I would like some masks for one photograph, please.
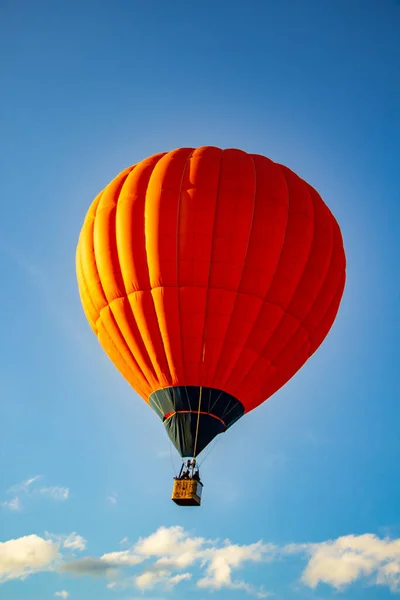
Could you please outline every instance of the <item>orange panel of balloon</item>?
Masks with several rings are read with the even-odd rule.
[[[124,170],[96,197],[87,214],[78,243],[76,261],[79,290],[85,314],[101,345],[116,367],[136,391],[159,415],[172,442],[182,457],[196,458],[213,439],[271,396],[289,380],[318,348],[330,330],[338,311],[345,284],[346,259],[340,229],[334,217],[315,189],[289,169],[262,156],[235,149],[201,147],[180,149],[154,155]],[[191,478],[196,463],[192,460],[189,464]]]

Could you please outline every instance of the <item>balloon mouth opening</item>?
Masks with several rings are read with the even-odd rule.
[[[242,403],[233,396],[220,389],[200,386],[171,386],[153,392],[149,398],[149,404],[158,415],[162,421],[169,437],[181,457],[197,457],[217,435],[224,432],[243,416],[245,411]]]

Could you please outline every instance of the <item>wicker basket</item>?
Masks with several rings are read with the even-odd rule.
[[[174,481],[174,485],[172,495],[172,500],[177,504],[183,506],[200,506],[203,484],[199,481],[195,479],[176,479]]]

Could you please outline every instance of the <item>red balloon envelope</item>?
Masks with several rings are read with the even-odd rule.
[[[293,376],[321,344],[332,325],[338,310],[345,283],[345,256],[341,234],[335,218],[314,189],[289,169],[264,157],[239,150],[203,147],[179,149],[150,157],[122,172],[95,199],[86,217],[77,248],[77,270],[80,293],[85,313],[103,348],[128,382],[159,415],[181,456],[196,456],[216,436],[272,395]]]

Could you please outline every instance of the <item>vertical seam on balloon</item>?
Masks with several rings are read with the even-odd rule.
[[[332,258],[334,253],[335,245],[335,240],[333,239],[332,247],[332,251],[329,268],[328,268],[317,296],[314,301],[313,306],[309,310],[302,321],[299,321],[299,327],[302,326],[307,333],[309,344],[311,341],[311,333],[308,329],[303,326],[304,321],[311,312],[313,307],[318,300],[327,279],[330,273],[333,262],[332,263]],[[337,293],[340,288],[341,279],[336,287],[331,300],[327,306],[318,324],[320,324],[334,302],[336,298]],[[274,359],[267,368],[261,371],[261,374],[265,373],[276,362],[280,355],[285,349],[287,347],[286,345]],[[243,385],[245,378],[241,381],[240,385]],[[296,355],[300,352],[300,348]],[[296,329],[297,332],[299,328]],[[253,363],[252,367],[255,365]],[[251,371],[249,370],[247,374]]]
[[[145,355],[145,359],[146,365],[149,365],[152,376],[156,381],[160,381],[161,370],[156,367],[152,358],[152,353],[150,353],[142,335],[130,302],[124,279],[120,258],[120,250],[118,242],[117,229],[117,216],[119,197],[127,181],[129,176],[138,165],[134,165],[128,174],[121,187],[116,204],[114,215],[113,230],[115,237],[115,244],[117,255],[117,262],[121,275],[122,284],[125,296],[128,300],[127,304],[129,308],[128,309],[130,315],[133,323],[135,323],[139,335],[141,348]],[[143,215],[143,223],[144,221],[144,213]],[[139,371],[142,371],[141,367]]]
[[[209,290],[211,275],[211,268],[213,255],[213,251],[215,239],[215,231],[217,218],[219,195],[220,195],[221,173],[222,169],[223,155],[224,151],[221,150],[217,184],[216,195],[213,224],[211,236],[210,258],[209,263],[206,292],[206,303],[204,313],[204,324],[202,333],[201,350],[201,358],[199,378],[201,386],[203,384],[204,368],[204,359],[206,338],[207,316],[209,294]]]
[[[338,250],[337,245],[335,241],[335,234],[334,229],[335,225],[333,223],[333,230],[332,234],[333,236],[332,245],[332,249],[329,266],[326,272],[321,285],[318,293],[314,301],[313,306],[309,310],[304,317],[301,322],[301,326],[306,330],[309,336],[311,336],[311,332],[307,328],[303,326],[303,324],[309,315],[313,307],[318,300],[323,290],[325,284],[331,272],[333,265],[333,258]],[[332,303],[332,299],[328,305],[327,309],[325,310],[321,319],[319,322],[320,323],[326,314]],[[338,283],[333,294],[332,298],[335,296],[340,286],[341,278],[340,278]]]
[[[103,321],[103,330],[108,337],[109,340],[127,368],[128,372],[132,374],[131,368],[122,354],[110,333],[105,326]],[[150,388],[152,387],[143,373],[143,378],[148,384]],[[101,314],[100,314],[97,320],[98,321],[102,321]],[[143,393],[143,387],[139,384],[138,386]],[[114,317],[110,310],[110,314],[114,321],[115,321]],[[135,363],[136,361],[133,356],[132,358]],[[138,371],[142,372],[141,371],[138,366]],[[135,378],[136,383],[137,385],[137,378]],[[146,396],[145,392],[143,395]],[[97,322],[96,323],[97,328]],[[106,308],[108,307],[103,307]]]
[[[154,313],[155,320],[158,329],[159,345],[158,347],[155,341],[153,347],[155,349],[159,347],[165,359],[165,364],[169,371],[169,366],[162,338],[156,309],[152,292],[152,288],[150,284],[150,276],[148,262],[146,259],[144,266],[147,271],[147,276],[149,283],[149,289],[144,291],[149,291]],[[144,197],[142,218],[144,242],[144,251],[147,258],[145,227],[145,220],[146,200],[149,181],[156,166],[160,160],[166,156],[167,152],[163,153],[157,154],[149,158],[157,158],[156,162],[152,167],[151,172],[147,181],[146,189],[144,191]],[[149,351],[145,341],[138,326],[138,328],[142,342],[149,357],[149,360],[155,373],[157,373],[151,357],[153,353]],[[169,377],[170,383],[172,378],[170,372]],[[158,375],[155,375],[155,380],[159,379]]]
[[[307,257],[304,263],[302,272],[299,278],[292,296],[286,308],[282,307],[283,312],[280,318],[271,332],[268,339],[263,346],[261,351],[257,359],[255,359],[238,384],[238,387],[242,386],[247,377],[257,362],[263,355],[264,350],[268,345],[273,335],[277,332],[282,321],[286,315],[286,309],[290,306],[293,296],[301,282],[303,277],[310,257],[315,236],[315,212],[314,199],[310,191],[308,184],[304,184],[307,186],[307,193],[310,198],[313,211],[313,226],[312,237]],[[285,170],[279,165],[284,175],[286,180],[286,175]],[[270,290],[273,282],[273,278],[268,289]],[[281,351],[287,348],[289,341]],[[276,358],[270,361],[271,366]],[[290,197],[289,185],[288,185],[289,199]],[[287,228],[285,231],[285,242],[286,240],[286,234]],[[284,245],[283,244],[280,256],[281,256]],[[275,272],[275,275],[278,271],[278,267]],[[280,259],[278,263],[279,266]],[[299,324],[300,326],[300,319]]]
[[[319,325],[325,317],[331,307],[337,299],[337,294],[343,282],[343,277],[341,277],[330,302],[329,303],[320,320],[318,324]],[[259,375],[262,377],[268,369],[275,365],[272,361],[266,369],[262,370]],[[314,351],[310,353],[308,353],[308,357],[305,362],[306,362],[318,348],[322,344],[323,340],[321,340],[320,344],[316,347]],[[311,344],[311,337],[310,332],[306,329],[308,336],[308,343]],[[295,354],[293,358],[299,354],[305,344],[304,343]],[[277,388],[273,393],[275,393],[287,382],[285,382]],[[296,370],[289,378],[287,381],[296,374]],[[331,326],[333,326],[334,321],[333,319]],[[279,355],[275,358],[275,362],[279,356]],[[267,399],[272,395],[270,394]],[[243,382],[240,384],[243,385]]]
[[[99,208],[100,200],[95,211],[93,222],[93,231],[91,240],[93,249],[94,263],[100,287],[105,298],[110,311],[111,316],[117,329],[123,338],[118,325],[116,321],[109,302],[104,290],[104,288],[100,276],[97,265],[95,249],[94,238],[95,224]],[[131,375],[135,379],[135,375],[115,343],[105,326],[104,325],[104,329],[111,340],[121,358],[127,367]],[[138,365],[138,371],[141,372],[145,380],[147,381],[150,388],[152,387],[148,381],[147,378],[142,371]],[[128,346],[128,349],[134,362],[137,364],[136,360],[133,356],[131,351]],[[101,318],[101,312],[100,310],[99,318]],[[128,174],[127,174],[124,180],[125,181]]]
[[[96,220],[98,216],[100,203],[102,201],[99,201],[98,205],[97,205],[93,221],[93,230],[92,243],[94,259],[94,263],[96,268],[96,271],[99,282],[100,287],[105,298],[107,302],[107,305],[110,305],[110,303],[105,292],[102,280],[101,279],[97,264],[95,245],[94,235],[96,224]],[[127,174],[125,178],[121,184],[121,189],[124,182],[128,174]],[[104,194],[104,189],[103,191],[103,196]],[[121,274],[121,278],[122,280],[122,276]]]
[[[327,219],[331,226],[332,240],[331,248],[328,263],[328,265],[317,294],[316,294],[314,302],[318,299],[321,290],[325,282],[327,276],[329,272],[335,247],[334,225],[331,219]],[[313,250],[313,246],[315,241],[315,233],[316,225],[314,220],[314,231],[312,243],[307,261],[295,292],[301,283],[303,278],[309,261]],[[313,202],[314,214],[315,215],[317,214],[315,208],[316,202],[319,202],[319,198],[315,198],[312,192],[311,188],[309,188],[309,192]],[[309,313],[312,307],[307,311],[306,315],[301,322],[301,324]],[[293,300],[293,295],[291,301],[289,304],[288,309]]]
[[[109,313],[115,328],[121,337],[129,353],[132,360],[135,364],[139,373],[147,383],[150,389],[152,389],[152,385],[149,381],[147,377],[141,368],[137,360],[131,351],[119,327],[115,317],[112,311],[111,305],[107,304],[101,311],[98,319],[102,320],[101,317],[101,313],[105,308],[109,308]],[[130,378],[133,380],[137,380],[137,376],[131,368],[127,362],[115,341],[111,333],[106,327],[104,322],[102,321],[104,329],[109,337],[112,341],[118,353],[126,365],[132,377]]]
[[[332,258],[334,254],[335,248],[334,225],[331,219],[329,219],[332,229],[332,241],[330,254],[328,264],[324,276],[321,280],[320,286],[314,299],[313,303],[301,320],[299,319],[298,325],[293,335],[302,327],[307,333],[310,337],[310,333],[304,325],[303,325],[306,319],[312,310],[320,295],[331,268],[332,262]],[[312,254],[315,237],[316,224],[314,220],[314,232],[311,249],[301,277],[295,291],[296,292],[301,283],[305,273],[311,254]],[[318,197],[315,199],[313,193],[309,187],[309,191],[311,198],[312,196],[314,211],[314,215],[316,215],[315,206],[315,202],[319,201]],[[274,360],[276,360],[283,351],[287,346],[286,345]],[[291,301],[288,306],[288,309],[290,309],[290,305],[293,300],[293,294]],[[273,360],[271,364],[273,364]]]
[[[280,250],[279,255],[277,259],[274,271],[270,280],[269,286],[262,301],[264,302],[266,297],[267,297],[276,276],[281,258],[287,235],[287,228],[289,220],[289,214],[291,207],[289,187],[286,176],[282,167],[278,163],[274,163],[282,173],[286,183],[288,204],[287,217],[285,225],[285,229]]]
[[[243,348],[241,352],[238,356],[234,364],[231,372],[233,373],[241,358],[246,342],[252,334],[254,330],[263,307],[276,275],[281,258],[287,235],[287,228],[289,220],[289,213],[291,209],[289,186],[284,171],[278,163],[273,163],[280,171],[282,173],[286,183],[288,205],[287,212],[287,216],[285,225],[285,229],[278,258],[277,259],[274,271],[270,280],[269,286],[266,291],[254,322],[244,342]],[[253,362],[251,366],[247,371],[245,377],[240,380],[240,383],[235,384],[238,389],[243,383],[251,369],[262,354],[261,352]],[[229,377],[224,380],[225,388],[229,381]]]
[[[309,197],[311,198],[313,210],[313,229],[311,242],[307,258],[304,264],[302,271],[287,307],[283,309],[283,313],[279,320],[272,331],[269,340],[277,331],[282,321],[286,315],[295,294],[302,281],[313,250],[315,239],[316,225],[316,221],[315,200],[312,194],[311,194],[309,186],[306,184]],[[299,329],[304,321],[296,318],[298,321],[298,325],[293,334],[294,335]],[[287,347],[290,342],[288,342],[281,350],[277,356],[279,356]],[[316,296],[314,303],[318,296],[323,284],[322,284],[319,291]],[[277,357],[275,357],[270,364],[273,365]],[[262,350],[264,350],[267,344],[265,344]],[[307,314],[309,314],[311,307]],[[332,244],[332,250],[333,248],[333,242]],[[325,282],[326,273],[324,279]],[[330,269],[328,267],[327,271]]]
[[[181,308],[180,287],[179,254],[179,236],[180,214],[181,200],[183,188],[183,184],[187,169],[195,150],[193,148],[186,159],[182,173],[179,190],[176,223],[176,279],[177,285],[178,307],[178,311],[180,338],[182,369],[182,373],[183,381],[186,381],[185,365],[183,340],[182,329],[182,315]]]
[[[282,315],[271,332],[269,340],[275,334],[279,327],[283,319],[286,315],[292,301],[293,297],[302,281],[304,275],[311,255],[313,246],[314,244],[316,227],[315,218],[315,206],[314,199],[307,184],[307,193],[311,199],[311,203],[313,211],[313,228],[311,241],[307,257],[303,266],[303,268],[300,276],[291,298],[286,308],[283,308],[283,313]],[[288,344],[286,344],[282,350],[282,351],[286,348]],[[268,342],[263,346],[264,350]],[[299,325],[302,323],[299,319]],[[299,329],[297,328],[295,332]],[[273,362],[271,360],[271,365]]]
[[[103,326],[103,330],[106,335],[119,356],[126,367],[129,373],[133,373],[132,372],[131,368],[124,357],[121,352],[107,328],[105,327],[104,322],[102,322]],[[143,378],[147,383],[151,389],[151,386],[146,377],[143,374]],[[96,326],[98,321],[102,321],[101,313],[97,319]],[[142,392],[143,392],[143,387],[139,384],[138,386]],[[110,315],[115,320],[111,312]],[[134,358],[132,357],[134,362],[136,362]],[[136,383],[138,378],[135,378]],[[138,371],[141,372],[139,368],[138,367]],[[145,397],[147,394],[143,393]],[[103,307],[106,308],[108,307]],[[110,358],[111,361],[111,357]]]
[[[335,290],[329,303],[326,309],[320,319],[316,328],[315,329],[319,327],[329,311],[336,302],[337,300],[337,295],[341,288],[344,289],[345,275],[342,274],[338,281],[337,285],[335,286]],[[310,343],[312,341],[313,337],[311,333],[307,330]],[[324,338],[317,346],[309,356],[310,357],[324,340]],[[334,319],[330,326],[331,328],[334,323]],[[339,304],[340,306],[340,297],[339,299]]]
[[[335,300],[339,289],[342,287],[343,292],[346,280],[346,271],[343,272],[339,278],[330,302],[327,307],[318,323],[317,327],[313,328],[315,329],[320,326],[321,323],[330,309]],[[331,269],[333,262],[331,260],[331,264],[327,274],[326,274],[323,285],[324,285]],[[308,329],[304,328],[308,333],[311,342],[312,337],[312,333]],[[316,300],[317,300],[322,290],[322,285],[320,292]],[[340,251],[340,248],[335,251]],[[308,312],[307,316],[310,314]],[[331,325],[333,325],[333,321]],[[321,342],[322,343],[323,339]],[[317,347],[318,348],[319,344]]]
[[[319,326],[332,306],[336,300],[337,293],[340,289],[342,282],[342,278],[341,276],[330,301],[323,313],[318,323],[317,327]],[[284,347],[280,352],[270,364],[267,368],[262,371],[261,370],[261,374],[265,373],[271,366],[275,366],[275,364],[281,354],[285,349]],[[308,342],[310,345],[312,338],[311,332],[307,329],[303,327],[303,329],[307,332]],[[295,356],[300,352],[304,345],[298,350]],[[309,358],[314,353],[310,353],[308,357]],[[326,278],[325,276],[324,283],[325,283]],[[316,300],[319,298],[317,296]],[[332,323],[331,327],[333,325],[333,321]]]
[[[146,257],[146,263],[147,273],[149,278],[150,296],[154,312],[155,320],[157,325],[158,333],[160,341],[160,346],[165,356],[165,363],[168,369],[169,373],[169,378],[167,375],[167,378],[172,385],[172,375],[171,368],[169,363],[167,354],[165,351],[158,313],[157,312],[156,306],[152,292],[153,289],[151,285],[150,276],[147,246],[146,239],[146,229],[145,225],[146,219],[146,207],[148,192],[149,184],[152,176],[154,172],[154,167],[147,183],[145,192],[145,196],[143,206],[143,216],[144,238],[144,249]],[[160,160],[168,155],[168,153],[166,153],[160,156]]]
[[[214,373],[217,374],[220,361],[224,351],[226,344],[227,335],[232,324],[232,319],[234,314],[238,299],[240,288],[242,282],[251,239],[254,222],[254,218],[256,207],[257,183],[257,176],[254,158],[250,155],[246,155],[250,157],[253,165],[254,177],[253,206],[250,226],[249,227],[247,243],[242,263],[241,271],[232,308],[226,330],[226,335],[220,351]],[[219,398],[218,398],[211,408],[211,411],[215,406]],[[224,383],[227,378],[224,376]]]
[[[158,329],[161,341],[163,343],[163,338],[161,332],[160,320],[159,317],[153,295],[151,292],[151,296],[152,301]],[[172,374],[171,365],[168,358],[167,352],[165,352],[164,344],[161,343],[162,348],[165,353],[166,362],[169,372],[169,380],[172,386],[173,381]],[[147,259],[146,265],[148,269],[148,257],[146,239],[146,234],[145,237],[145,251]],[[145,199],[144,208],[144,216],[146,213],[146,204],[148,188],[147,184]],[[167,153],[160,158],[164,158],[171,153]],[[152,292],[153,289],[150,281],[150,288]],[[165,286],[161,286],[162,289]],[[179,297],[179,291],[178,294]]]

